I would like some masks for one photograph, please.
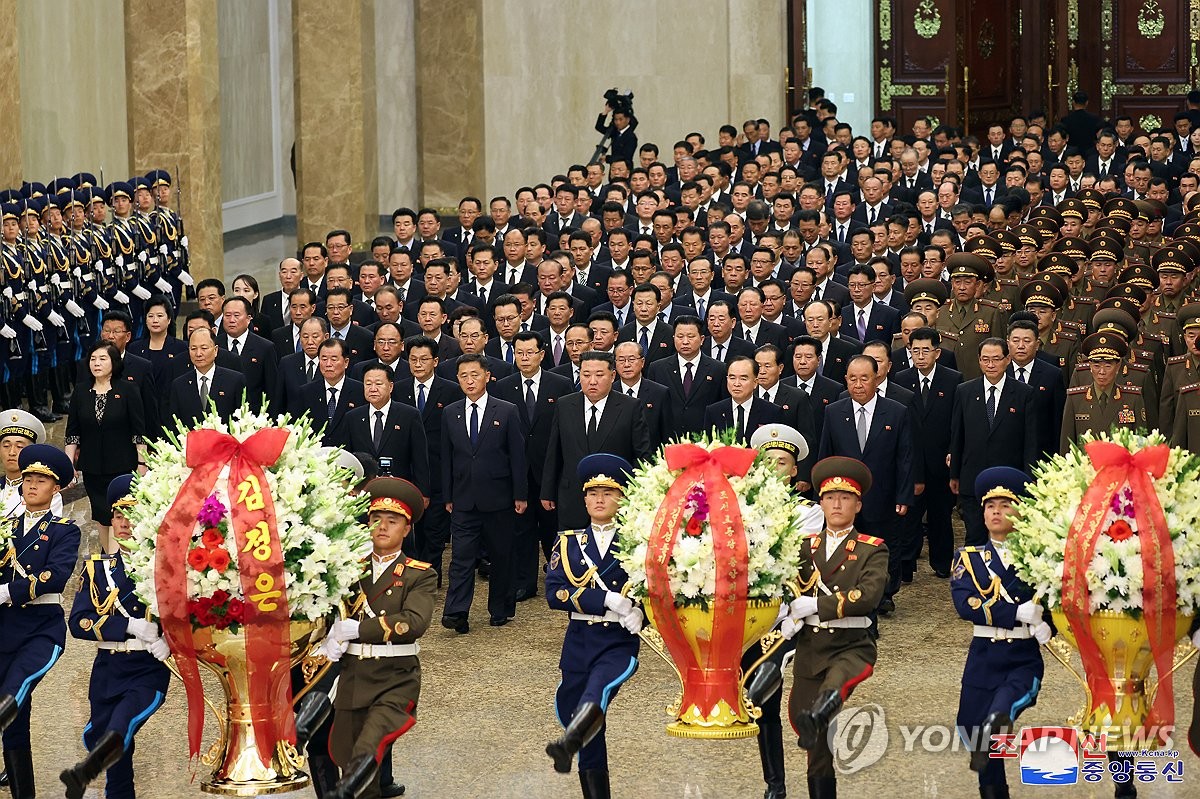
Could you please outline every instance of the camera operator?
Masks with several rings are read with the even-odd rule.
[[[611,142],[609,161],[619,158],[626,158],[632,162],[638,147],[638,141],[635,131],[638,122],[632,111],[632,95],[617,95],[614,89],[606,94],[606,101],[603,112],[598,116],[595,128],[598,132],[610,138]],[[606,123],[606,117],[612,113],[612,123]],[[612,101],[619,97],[615,110]]]

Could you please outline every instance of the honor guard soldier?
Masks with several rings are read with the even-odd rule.
[[[346,618],[334,623],[320,651],[335,662],[344,656],[334,702],[334,721],[330,736],[330,754],[342,769],[342,779],[327,797],[346,799],[359,796],[375,799],[380,796],[379,763],[390,745],[414,726],[421,683],[418,639],[427,631],[433,612],[437,578],[429,564],[403,556],[402,544],[423,511],[424,501],[418,488],[408,481],[391,477],[378,477],[366,483],[365,490],[371,497],[368,513],[373,553],[364,560],[364,569]]]
[[[792,601],[780,629],[786,637],[795,636],[796,657],[793,663],[793,688],[789,702],[790,717],[801,747],[808,750],[808,790],[812,799],[832,799],[837,796],[834,765],[826,734],[829,724],[856,686],[872,674],[877,652],[872,616],[884,594],[888,578],[888,548],[882,539],[856,532],[853,522],[872,481],[867,465],[852,458],[837,456],[821,459],[811,470],[825,520],[823,531],[806,539],[799,572],[801,595]]]
[[[1090,384],[1072,387],[1068,391],[1063,415],[1059,451],[1064,454],[1086,433],[1100,434],[1116,427],[1131,429],[1147,427],[1146,414],[1140,387],[1117,385],[1117,375],[1123,361],[1128,355],[1128,346],[1120,336],[1111,332],[1099,332],[1086,338],[1083,345],[1084,353],[1092,379]]]
[[[763,713],[757,721],[759,729],[757,741],[766,789],[763,799],[781,799],[786,796],[783,738],[781,716],[782,672],[794,654],[794,639],[787,639],[777,647],[770,657],[755,669],[747,688],[749,698]],[[751,438],[750,445],[771,461],[777,472],[794,490],[799,465],[808,455],[809,449],[801,432],[780,422],[761,426]],[[801,522],[801,528],[807,535],[817,535],[824,526],[824,516],[819,506],[802,499],[806,513]],[[743,657],[742,668],[747,674],[761,656],[761,648],[752,645]]]
[[[81,531],[73,521],[59,517],[50,510],[53,497],[73,480],[74,470],[66,454],[48,444],[31,444],[20,451],[19,462],[24,477],[22,491],[26,507],[22,514],[6,522],[8,540],[0,554],[0,697],[13,696],[19,708],[17,717],[3,732],[4,760],[13,799],[32,799],[35,795],[30,729],[32,694],[37,685],[62,654],[67,635],[61,595],[74,570],[79,551]]]
[[[555,697],[556,716],[565,729],[563,735],[545,747],[559,773],[569,773],[573,756],[579,754],[579,776],[584,799],[610,799],[608,760],[604,730],[607,710],[620,687],[637,671],[640,640],[637,635],[643,624],[642,610],[620,593],[629,578],[616,557],[618,546],[615,516],[633,467],[624,459],[608,453],[595,453],[580,459],[576,471],[583,488],[585,507],[591,523],[584,529],[562,531],[551,554],[546,580],[546,595],[550,609],[567,611],[570,615],[559,664],[563,676]]]
[[[945,262],[950,274],[950,299],[939,311],[935,327],[948,342],[953,341],[956,361],[966,381],[981,376],[977,356],[979,343],[988,338],[1003,335],[1005,317],[998,305],[990,300],[975,298],[978,288],[985,275],[991,273],[991,267],[984,258],[976,254],[959,252],[952,255]]]
[[[132,219],[132,207],[133,187],[126,181],[115,181],[106,188],[107,201],[112,208],[112,220],[107,230],[112,246],[113,255],[112,274],[112,304],[118,309],[127,312],[135,322],[134,339],[142,337],[140,327],[142,323],[141,304],[131,296],[132,289],[138,285],[141,267],[140,257],[145,253],[138,249],[139,238],[137,229]]]
[[[149,610],[135,597],[134,586],[121,554],[121,544],[129,539],[133,528],[127,512],[136,503],[131,490],[133,474],[114,477],[107,489],[107,498],[112,510],[112,534],[104,551],[83,563],[82,583],[74,601],[68,625],[75,639],[98,642],[88,690],[90,717],[82,738],[89,751],[83,760],[60,774],[68,799],[81,799],[88,784],[107,768],[105,791],[106,799],[134,799],[133,747],[135,734],[164,701],[171,675],[164,662],[171,654],[157,623],[150,619]]]
[[[172,288],[170,293],[174,302],[174,307],[178,308],[183,291],[195,285],[189,270],[189,246],[182,218],[171,206],[173,191],[172,177],[166,170],[156,169],[147,173],[145,177],[150,183],[157,207],[155,213],[155,226],[160,255],[163,260],[163,271]]]
[[[1035,704],[1044,673],[1039,644],[1049,641],[1053,634],[1046,611],[1034,601],[1032,590],[1017,577],[1005,541],[1013,526],[1014,505],[1025,496],[1029,476],[1014,468],[999,466],[983,470],[977,477],[974,494],[980,497],[989,540],[983,546],[967,546],[960,550],[953,571],[951,586],[953,602],[961,618],[975,625],[963,675],[957,719],[960,734],[971,748],[970,767],[979,773],[980,796],[984,799],[1005,799],[1009,796],[1004,771],[1004,760],[990,758],[991,735],[1010,732],[1018,714]]]
[[[40,444],[46,442],[46,432],[43,424],[28,412],[18,408],[0,412],[0,461],[5,473],[3,485],[0,489],[0,519],[15,518],[24,512],[24,500],[21,488],[23,478],[19,461],[19,455],[22,449],[31,444]],[[55,493],[49,510],[56,516],[61,516],[63,512],[62,494]]]

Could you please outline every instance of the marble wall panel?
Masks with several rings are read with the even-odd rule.
[[[0,186],[7,187],[20,184],[23,170],[22,150],[21,85],[19,79],[13,80],[12,75],[20,75],[20,62],[18,8],[14,3],[0,4],[0,71],[10,77],[0,89],[0,105],[9,111],[0,116],[0,142],[4,142],[4,156],[0,160]]]
[[[375,22],[377,123],[378,141],[379,208],[382,215],[389,215],[395,208],[406,205],[416,207],[419,203],[420,178],[417,139],[416,45],[415,40],[415,0],[388,0],[376,3]]]
[[[273,136],[270,35],[270,28],[274,23],[270,15],[270,4],[266,2],[245,3],[238,0],[218,0],[218,45],[219,49],[222,185],[222,202],[266,194],[275,190],[275,173],[276,155]]]

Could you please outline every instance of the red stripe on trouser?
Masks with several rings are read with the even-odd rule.
[[[839,694],[843,702],[847,699],[854,688],[873,674],[873,665],[867,664],[861,672],[847,681],[839,690]]]
[[[375,758],[377,763],[381,762],[384,753],[391,744],[400,737],[407,733],[416,722],[415,717],[410,715],[408,721],[398,729],[383,737],[376,751]],[[410,701],[406,707],[405,712],[411,714],[415,707],[415,703]]]

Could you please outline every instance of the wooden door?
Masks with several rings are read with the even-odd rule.
[[[954,59],[956,24],[956,0],[882,0],[878,3],[875,22],[877,81],[877,113],[896,117],[898,133],[908,133],[919,116],[931,117],[934,125],[947,121],[948,107],[947,78]]]

